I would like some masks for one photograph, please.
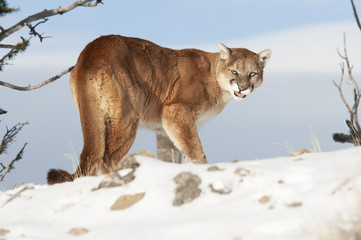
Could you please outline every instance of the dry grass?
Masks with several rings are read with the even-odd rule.
[[[316,239],[321,240],[361,240],[361,213],[360,210],[358,216],[355,220],[347,222],[343,220],[339,220],[339,222],[333,223],[328,226],[323,230],[319,230],[319,231],[316,235]]]
[[[340,196],[345,198],[344,204],[347,205],[347,209],[351,209],[346,212],[339,212],[338,216],[335,221],[327,223],[324,228],[316,230],[316,239],[321,240],[361,240],[361,187],[359,181],[359,176],[354,176],[342,183],[340,185],[331,195],[340,194]]]
[[[310,135],[309,139],[312,145],[311,152],[322,152],[321,148],[320,143],[316,134],[311,125],[310,126]]]
[[[74,147],[71,141],[69,141],[70,146],[72,150],[72,153],[67,153],[63,155],[72,162],[72,167],[74,172],[76,171],[77,167],[79,164],[79,160],[77,156],[78,156],[75,151]]]
[[[274,144],[282,147],[286,149],[290,156],[296,156],[301,155],[305,153],[311,153],[322,152],[321,148],[320,143],[316,134],[311,126],[310,127],[310,135],[309,140],[311,144],[311,146],[307,145],[305,146],[307,147],[299,150],[295,150],[289,142],[283,141],[283,143],[276,143]]]

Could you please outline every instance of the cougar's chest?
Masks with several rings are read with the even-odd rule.
[[[195,124],[196,124],[197,129],[200,129],[207,123],[215,117],[222,111],[223,107],[222,108],[216,107],[212,107],[214,108],[208,109],[205,111],[201,112],[196,120]]]

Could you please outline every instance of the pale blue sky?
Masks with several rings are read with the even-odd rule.
[[[48,23],[38,28],[54,38],[64,35],[68,36],[81,33],[88,37],[93,38],[103,34],[121,34],[129,36],[136,36],[146,38],[163,45],[172,45],[179,46],[210,42],[219,42],[228,39],[234,39],[247,38],[272,32],[328,22],[335,22],[353,20],[352,10],[349,1],[329,0],[311,0],[299,1],[275,0],[271,1],[265,0],[206,0],[184,0],[180,1],[158,0],[137,0],[127,1],[109,0],[95,8],[83,9],[79,8],[64,15],[52,17]],[[49,9],[70,4],[73,0],[57,1],[38,0],[34,1],[22,0],[12,0],[10,4],[20,7],[21,12],[2,19],[3,26],[8,26],[21,17],[25,17],[45,8]]]
[[[35,38],[26,53],[16,58],[14,65],[6,66],[4,71],[0,73],[0,79],[21,85],[37,83],[54,75],[74,64],[79,54],[86,44],[101,35],[114,34],[144,38],[166,47],[179,48],[194,47],[217,52],[217,43],[223,42],[233,47],[245,47],[255,51],[271,47],[274,55],[265,69],[264,84],[249,99],[240,103],[233,102],[217,117],[199,132],[208,159],[212,163],[236,159],[243,160],[288,155],[288,150],[280,145],[286,143],[296,149],[310,146],[311,125],[317,135],[324,152],[351,146],[333,143],[331,137],[334,131],[347,131],[342,121],[348,117],[331,81],[339,79],[337,47],[342,47],[342,33],[346,30],[350,44],[350,52],[356,71],[360,72],[361,64],[359,38],[361,34],[357,28],[349,1],[311,0],[301,1],[269,0],[221,0],[202,1],[192,0],[172,1],[162,0],[126,1],[104,0],[104,4],[94,8],[78,8],[62,16],[51,17],[47,23],[39,26],[38,31],[52,37],[41,43]],[[62,168],[72,172],[72,163],[64,154],[73,153],[72,145],[77,158],[82,149],[82,139],[78,114],[72,102],[67,76],[38,91],[26,93],[0,88],[0,106],[10,112],[3,116],[0,125],[0,134],[6,125],[11,126],[19,121],[29,120],[30,124],[18,137],[16,143],[11,146],[9,153],[2,161],[9,161],[24,142],[29,142],[24,158],[2,186],[7,189],[14,184],[27,182],[44,183],[48,168]],[[10,4],[21,8],[21,12],[1,19],[1,26],[8,27],[20,20],[45,8],[49,9],[68,5],[74,1],[22,0],[11,0]],[[131,152],[147,148],[155,153],[155,138],[151,132],[141,131]],[[25,37],[28,30],[24,29],[19,34]],[[2,43],[12,43],[9,38]]]

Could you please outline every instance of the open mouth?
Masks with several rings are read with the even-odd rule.
[[[245,98],[247,95],[241,93],[241,91],[234,91],[234,95],[237,97],[241,98]]]
[[[235,82],[233,85],[232,83],[232,88],[234,91],[234,95],[239,98],[244,98],[248,95],[241,92],[247,92],[248,89],[243,89],[243,90],[239,88],[239,87]]]

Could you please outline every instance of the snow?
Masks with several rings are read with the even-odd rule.
[[[128,239],[154,239],[158,240],[169,239],[243,240],[248,239],[318,239],[335,226],[339,228],[350,228],[350,224],[361,217],[361,209],[357,207],[361,196],[361,147],[333,152],[303,154],[298,156],[224,163],[220,163],[212,165],[174,164],[143,156],[135,156],[140,165],[135,171],[135,179],[124,186],[96,189],[105,176],[79,178],[73,182],[53,185],[54,186],[28,184],[0,193],[0,239]],[[201,191],[200,195],[191,201],[180,206],[173,206],[176,184],[173,177],[182,172],[190,172],[200,178],[201,182],[198,187]],[[110,210],[111,207],[120,196],[128,196],[144,193],[144,197],[140,197],[135,204],[123,210]],[[120,177],[131,173],[129,169],[119,171]]]

